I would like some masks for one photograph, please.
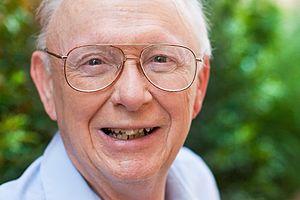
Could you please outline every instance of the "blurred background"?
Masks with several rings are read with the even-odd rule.
[[[222,200],[284,200],[300,200],[300,194],[300,76],[300,0],[206,0],[204,2],[211,29],[211,39],[214,50],[211,69],[211,80],[202,113],[193,123],[192,130],[186,144],[204,158],[214,173],[221,192]],[[38,27],[34,20],[34,13],[39,0],[0,0],[0,184],[19,176],[30,163],[40,155],[56,129],[56,125],[45,114],[36,91],[29,76],[30,55],[34,49],[35,39],[38,32]]]

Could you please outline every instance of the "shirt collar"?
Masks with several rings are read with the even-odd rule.
[[[76,169],[70,160],[67,154],[65,149],[61,138],[59,134],[57,133],[52,140],[45,151],[41,165],[41,175],[44,189],[46,197],[46,200],[63,200],[67,199],[78,200],[86,199],[93,200],[101,200],[90,188],[87,183]]]
[[[165,199],[168,200],[187,200],[198,199],[192,191],[190,190],[188,185],[187,182],[185,182],[183,177],[181,176],[186,176],[186,174],[181,174],[181,171],[178,166],[180,161],[177,159],[180,153],[181,152],[179,152],[169,171],[167,178],[166,191],[166,195]]]

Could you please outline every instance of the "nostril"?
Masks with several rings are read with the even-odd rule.
[[[119,106],[123,106],[126,110],[131,111],[136,111],[140,109],[143,106],[147,104],[152,100],[152,96],[148,90],[147,89],[137,90],[132,89],[134,88],[126,89],[122,88],[122,86],[121,86],[115,90],[113,95],[112,96],[112,101],[114,105]]]

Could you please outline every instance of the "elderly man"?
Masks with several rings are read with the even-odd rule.
[[[209,78],[209,68],[210,46],[201,4],[195,0],[53,0],[43,0],[39,8],[38,15],[42,28],[38,41],[38,50],[32,54],[31,75],[40,95],[45,110],[52,120],[56,120],[59,130],[41,157],[30,166],[19,179],[2,185],[0,189],[0,200],[66,200],[101,199],[124,200],[156,200],[160,199],[214,200],[219,198],[214,178],[207,167],[199,157],[186,148],[182,147],[190,128],[192,119],[196,117],[201,108]]]

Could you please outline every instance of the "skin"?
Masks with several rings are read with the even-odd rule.
[[[105,199],[164,199],[167,171],[186,139],[192,119],[196,117],[201,108],[209,77],[209,61],[205,56],[205,67],[198,72],[196,80],[190,88],[181,92],[165,92],[152,86],[142,74],[135,60],[129,60],[125,63],[124,70],[116,83],[104,90],[92,93],[84,93],[73,90],[67,84],[64,78],[62,61],[51,57],[52,70],[50,74],[45,68],[45,53],[36,51],[32,54],[31,75],[38,90],[46,111],[52,120],[56,120],[67,152],[72,162],[98,195]],[[201,52],[197,46],[197,39],[189,33],[171,1],[145,0],[141,1],[133,0],[117,0],[113,1],[105,0],[92,0],[87,3],[83,0],[65,0],[55,13],[50,22],[47,34],[47,46],[50,50],[64,55],[73,47],[86,44],[108,43],[113,44],[124,44],[167,43],[184,45],[192,49],[196,52]],[[100,129],[105,127],[127,129],[158,127],[153,134],[135,140],[123,141],[111,138],[103,133]],[[122,47],[125,53],[130,56],[138,56],[140,52],[139,48],[128,47]]]

